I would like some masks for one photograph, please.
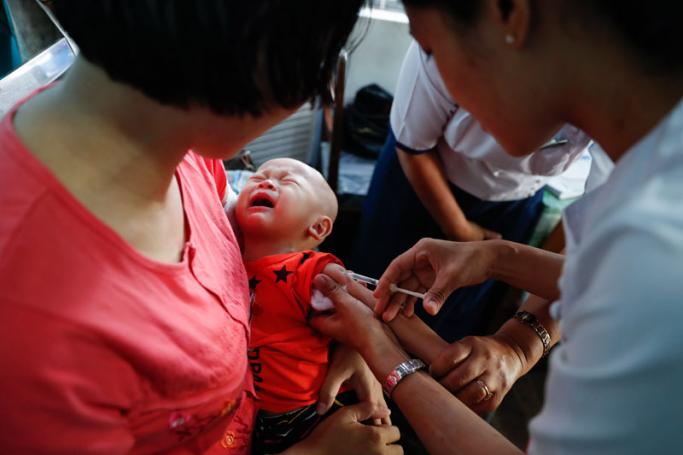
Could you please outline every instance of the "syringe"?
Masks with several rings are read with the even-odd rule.
[[[346,271],[347,275],[354,280],[376,286],[378,285],[378,280],[373,278],[368,277],[351,271]],[[412,296],[420,299],[424,299],[425,294],[401,288],[392,283],[390,286],[390,292],[397,292]]]

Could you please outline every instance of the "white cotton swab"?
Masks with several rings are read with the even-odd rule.
[[[374,286],[378,286],[378,280],[373,278],[368,277],[351,271],[346,271],[347,275],[353,280],[369,284]],[[412,296],[420,299],[424,299],[425,294],[401,288],[392,283],[390,286],[390,292],[397,292]]]

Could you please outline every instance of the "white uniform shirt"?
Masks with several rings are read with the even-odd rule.
[[[436,148],[444,165],[449,181],[460,188],[481,199],[491,201],[503,201],[524,199],[531,196],[544,186],[549,177],[562,173],[581,153],[591,141],[583,132],[571,126],[564,127],[555,139],[569,141],[563,145],[549,146],[528,156],[519,158],[508,155],[490,134],[485,132],[477,121],[466,111],[458,106],[449,95],[434,63],[413,41],[404,59],[391,112],[391,125],[400,148],[411,153],[427,152]]]
[[[531,454],[683,454],[683,247],[683,101],[660,124],[621,158],[606,183],[567,209],[565,216],[567,256],[560,284],[561,300],[552,306],[552,314],[561,319],[562,342],[551,356],[544,410],[531,423]]]

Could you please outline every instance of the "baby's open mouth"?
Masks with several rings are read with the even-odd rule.
[[[266,191],[255,191],[251,196],[249,204],[249,207],[253,207],[274,208],[275,204],[275,196]]]
[[[273,202],[265,198],[257,198],[252,201],[251,206],[254,207],[261,207],[274,208],[274,206]]]

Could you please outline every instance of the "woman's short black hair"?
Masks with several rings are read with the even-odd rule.
[[[681,21],[683,17],[683,3],[679,0],[650,0],[646,2],[635,0],[565,0],[568,9],[573,9],[575,13],[599,26],[604,25],[612,28],[631,49],[646,68],[658,73],[668,73],[679,74],[683,72],[683,35],[681,31]]]
[[[612,29],[646,68],[656,72],[675,73],[683,73],[683,33],[681,33],[681,20],[683,16],[683,2],[676,0],[650,0],[646,2],[639,0],[564,0],[563,7],[567,14],[583,21],[591,22],[596,26]],[[483,6],[483,0],[402,0],[406,6],[435,8],[444,12],[453,19],[455,24],[468,26],[475,23]],[[504,10],[512,7],[510,0],[499,0],[500,8]]]
[[[51,5],[58,19],[77,44],[86,59],[104,69],[112,79],[134,87],[161,103],[186,108],[191,105],[202,105],[221,115],[260,115],[271,106],[293,108],[327,89],[340,51],[355,24],[359,11],[365,0],[51,0]]]
[[[475,23],[483,6],[482,0],[403,0],[404,6],[419,7],[427,7],[437,9],[443,11],[459,25],[469,26]]]

